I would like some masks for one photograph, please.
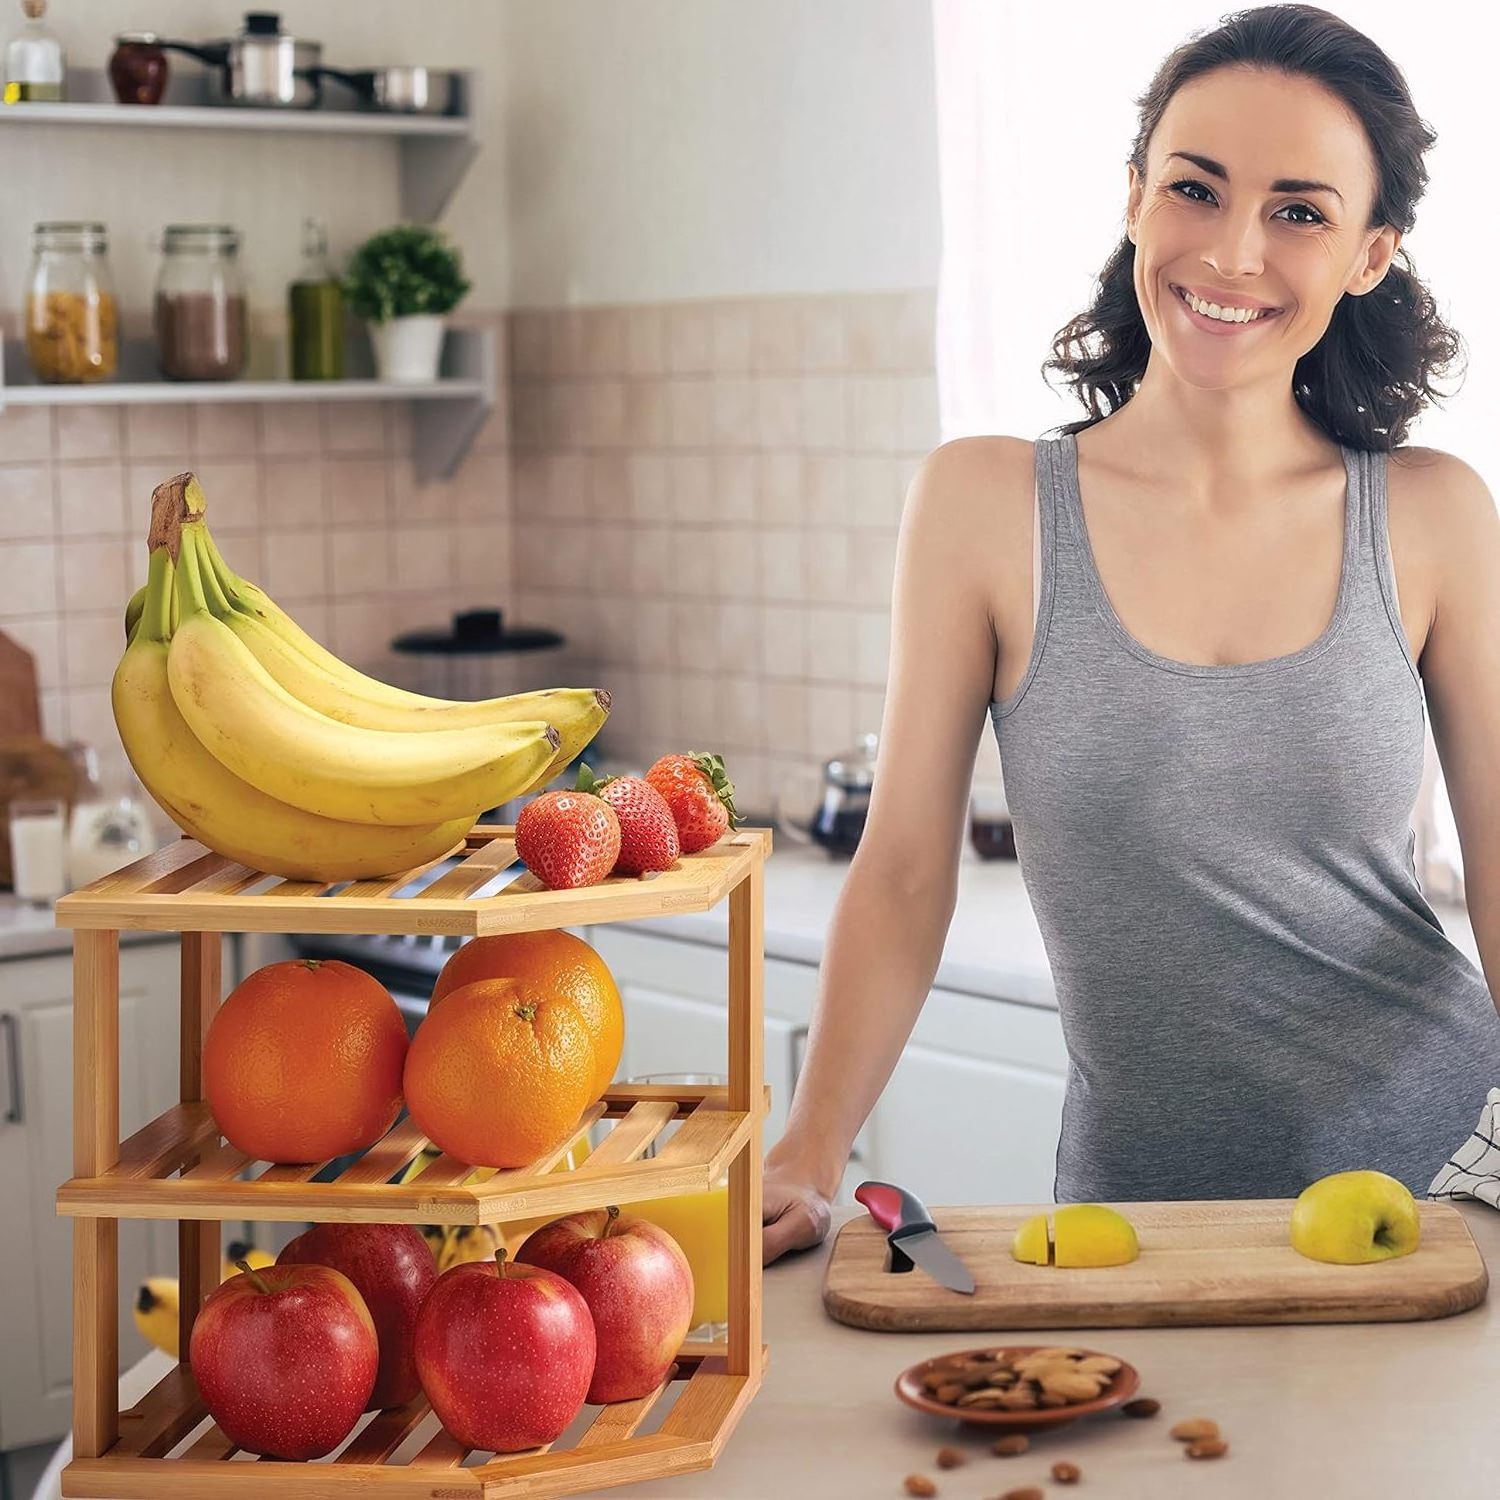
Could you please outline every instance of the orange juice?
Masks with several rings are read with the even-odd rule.
[[[657,1224],[675,1239],[687,1256],[694,1278],[695,1296],[692,1324],[728,1322],[728,1181],[727,1176],[710,1192],[693,1194],[621,1205],[621,1211]]]

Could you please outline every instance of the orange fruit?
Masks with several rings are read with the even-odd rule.
[[[613,1081],[622,1055],[624,1023],[620,993],[608,966],[592,945],[565,931],[548,930],[477,937],[459,947],[448,959],[433,989],[431,1007],[455,990],[479,979],[507,977],[516,979],[530,996],[568,1000],[583,1016],[594,1036],[596,1068],[587,1103],[600,1098]]]
[[[289,1164],[318,1162],[362,1150],[386,1134],[400,1112],[402,1071],[408,1047],[407,1029],[394,999],[373,976],[346,962],[310,960],[279,961],[256,970],[231,993],[213,1017],[203,1046],[203,1091],[217,1125],[230,1144],[255,1159]]]
[[[421,1130],[441,1149],[469,1165],[508,1168],[524,1166],[567,1139],[585,1109],[597,1096],[593,1091],[597,1068],[594,1039],[587,1019],[570,998],[540,995],[511,978],[481,979],[448,993],[419,1024],[406,1060],[404,1088],[407,1107]]]

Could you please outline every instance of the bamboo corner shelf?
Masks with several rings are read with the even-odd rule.
[[[460,862],[421,890],[407,891],[427,865],[388,879],[322,884],[267,877],[183,839],[58,901],[57,924],[74,929],[74,1176],[58,1190],[58,1211],[74,1220],[73,1459],[62,1474],[64,1496],[114,1500],[257,1496],[272,1485],[284,1500],[329,1500],[357,1492],[409,1500],[568,1495],[712,1466],[762,1380],[768,1350],[761,1339],[761,1141],[767,1097],[763,1073],[763,881],[770,831],[744,827],[650,879],[619,877],[577,891],[547,891],[528,873],[517,874],[513,828],[479,825],[467,837]],[[557,1444],[516,1454],[471,1454],[448,1436],[422,1397],[404,1408],[368,1415],[330,1459],[259,1470],[227,1440],[206,1412],[187,1365],[180,1364],[131,1410],[117,1408],[119,1219],[178,1220],[182,1349],[202,1301],[218,1282],[222,1219],[479,1224],[706,1190],[729,1175],[729,1326],[725,1342],[684,1345],[662,1387],[638,1400],[586,1408]],[[408,1118],[332,1181],[314,1182],[326,1163],[292,1166],[256,1163],[223,1141],[202,1097],[201,1047],[220,996],[222,932],[479,934],[547,929],[707,910],[728,898],[728,1083],[718,1087],[614,1086],[580,1118],[578,1129],[613,1121],[609,1132],[577,1170],[554,1172],[568,1142],[526,1166],[472,1182],[473,1167],[443,1154],[408,1183],[391,1183],[428,1143]],[[119,1138],[119,933],[133,928],[182,933],[180,1102],[122,1143]],[[678,1128],[655,1156],[644,1154],[674,1120]]]

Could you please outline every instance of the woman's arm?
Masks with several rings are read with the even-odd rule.
[[[1003,561],[994,555],[1006,493],[1021,483],[1030,506],[1032,445],[1010,438],[982,438],[953,441],[928,455],[909,487],[899,533],[893,588],[891,654],[875,776],[866,824],[830,922],[806,1056],[784,1135],[767,1155],[765,1259],[821,1238],[854,1139],[894,1069],[935,975],[956,898],[958,864],[977,747],[993,689],[997,646],[988,600]]]
[[[1434,575],[1433,615],[1420,661],[1433,732],[1460,839],[1468,911],[1491,995],[1500,1010],[1500,519],[1488,487],[1474,470],[1454,456],[1426,449],[1421,498],[1427,514]]]

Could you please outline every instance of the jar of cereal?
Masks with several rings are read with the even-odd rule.
[[[34,227],[32,265],[24,312],[26,345],[29,363],[38,380],[48,383],[82,383],[109,379],[116,371],[119,356],[117,308],[107,261],[107,232],[101,223],[43,222]]]

